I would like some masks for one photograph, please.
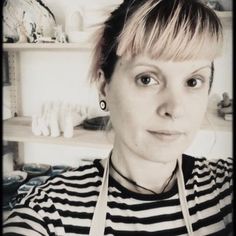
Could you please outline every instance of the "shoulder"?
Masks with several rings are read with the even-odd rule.
[[[96,159],[92,161],[87,161],[82,163],[79,167],[73,169],[73,170],[65,172],[61,174],[56,176],[56,178],[60,177],[70,179],[74,179],[79,180],[84,178],[88,178],[92,176],[100,176],[101,174],[99,168],[98,169],[99,164],[98,163],[102,160],[98,159]],[[51,179],[53,179],[52,177]]]
[[[100,176],[101,175],[96,163],[97,163],[101,160],[98,159],[96,159],[92,161],[85,162],[81,164],[77,167],[72,169],[72,170],[53,176],[47,179],[46,182],[40,187],[44,187],[49,185],[52,183],[60,182],[61,183],[69,183],[74,181],[79,182],[88,179],[93,180],[91,179],[96,178]]]
[[[206,157],[203,157],[199,158],[195,158],[195,161],[194,168],[201,170],[208,170],[215,174],[216,175],[220,173],[225,173],[225,175],[232,175],[233,167],[233,160],[231,157],[214,159],[207,159]]]
[[[89,191],[96,192],[101,183],[101,174],[96,163],[100,161],[97,159],[89,163],[87,162],[82,164],[78,167],[70,171],[65,172],[61,174],[48,178],[45,183],[39,186],[35,187],[29,192],[25,198],[23,198],[21,203],[23,203],[33,208],[39,203],[44,202],[51,202],[55,200],[62,199],[66,196],[68,197],[67,199],[75,197],[78,198],[84,195],[89,195]]]
[[[41,227],[45,228],[48,232],[63,232],[57,235],[65,235],[64,229],[64,225],[66,218],[69,214],[75,217],[81,214],[86,214],[87,208],[94,205],[99,192],[99,188],[101,184],[101,174],[96,164],[100,160],[96,160],[90,163],[86,163],[82,164],[76,169],[48,178],[44,184],[32,188],[28,193],[19,203],[15,205],[14,209],[6,222],[6,230],[11,230],[11,222],[16,222],[20,220],[23,222],[27,220],[28,225],[17,225],[16,231],[17,229],[26,227],[30,228],[32,232],[28,235],[38,235],[35,231]],[[77,213],[76,209],[80,210],[84,207],[84,213]],[[46,235],[51,235],[50,233]]]
[[[191,176],[192,180],[199,182],[208,182],[214,185],[215,187],[220,188],[225,188],[227,185],[227,188],[232,188],[233,166],[233,159],[230,157],[226,158],[212,159],[208,159],[205,157],[195,157],[187,156],[190,161],[188,162],[192,163]]]
[[[221,158],[217,158],[209,159],[205,157],[199,157],[187,155],[185,154],[183,157],[183,165],[185,165],[185,167],[191,167],[194,169],[200,169],[198,170],[206,169],[211,170],[214,172],[221,170],[226,170],[224,171],[232,172],[233,166],[233,161],[232,157]]]

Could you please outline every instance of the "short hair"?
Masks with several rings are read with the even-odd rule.
[[[213,61],[221,52],[223,38],[222,27],[220,20],[214,12],[204,4],[196,0],[125,0],[118,8],[114,10],[104,24],[97,33],[98,40],[95,45],[91,70],[91,82],[96,81],[99,69],[103,70],[106,79],[109,83],[117,61],[122,56],[130,58],[143,53],[149,54],[151,58],[157,59],[181,61],[195,59],[209,59]],[[212,62],[212,78],[210,84],[210,88],[213,78],[214,66]]]

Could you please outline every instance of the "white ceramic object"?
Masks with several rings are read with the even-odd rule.
[[[72,113],[70,108],[69,106],[68,113],[67,111],[65,115],[64,126],[64,132],[63,136],[66,138],[70,138],[73,137],[73,120]]]
[[[89,42],[90,38],[91,38],[91,34],[89,32],[85,31],[70,31],[72,32],[68,32],[68,41],[71,43],[85,43]]]
[[[65,15],[65,33],[67,34],[69,43],[74,43],[83,42],[84,20],[84,11],[82,7],[80,6],[73,6],[73,9],[72,7],[67,9]]]
[[[56,42],[62,43],[66,43],[67,42],[65,32],[63,32],[62,27],[62,25],[58,25],[54,27],[54,35],[56,39]]]
[[[55,25],[55,20],[52,15],[50,10],[46,7],[42,0],[38,1],[26,0],[5,0],[3,7],[3,34],[5,37],[9,37],[17,39],[21,42],[25,41],[25,38],[22,39],[22,35],[20,32],[23,28],[26,33],[24,33],[29,39],[34,29],[33,24],[36,24],[36,31],[44,34],[42,35],[50,37],[53,36],[53,28]],[[19,32],[19,26],[22,27]],[[19,38],[20,35],[20,40]]]
[[[37,115],[33,115],[35,116],[32,116],[32,126],[31,126],[33,134],[37,136],[40,136],[42,134],[41,129],[39,126],[38,120],[38,116]]]
[[[50,121],[49,125],[50,129],[50,133],[51,137],[56,137],[60,136],[60,129],[59,127],[57,114],[56,110],[52,110],[50,114]]]
[[[39,117],[38,122],[39,122],[39,126],[41,131],[44,136],[49,136],[50,132],[48,127],[47,124],[45,117]]]
[[[64,132],[65,121],[65,117],[66,107],[69,105],[65,103],[64,103],[60,105],[59,112],[59,127],[62,132]]]
[[[72,31],[83,31],[84,27],[84,11],[82,7],[80,6],[73,6],[73,9],[72,7],[67,9],[65,15],[65,31],[67,34]]]

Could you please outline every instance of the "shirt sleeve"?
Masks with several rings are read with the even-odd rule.
[[[221,210],[222,214],[223,214],[224,222],[227,228],[232,229],[232,224],[233,204],[232,206],[233,198],[233,159],[229,157],[229,158],[224,159],[220,159],[216,161],[211,163],[212,165],[212,170],[214,173],[216,186],[216,190],[218,193],[218,197]]]
[[[28,236],[45,236],[49,235],[49,232],[45,223],[41,216],[34,210],[29,207],[19,204],[12,210],[10,215],[9,216],[3,224],[3,235],[7,236],[8,235],[17,236],[21,235]]]
[[[65,235],[64,228],[62,224],[60,215],[56,208],[52,199],[41,185],[34,188],[22,199],[20,203],[16,205],[6,220],[3,224],[3,235],[8,236],[6,235],[17,236],[21,235],[28,236],[39,236]]]

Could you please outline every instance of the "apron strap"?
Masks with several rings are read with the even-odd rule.
[[[105,161],[104,173],[102,179],[102,183],[100,191],[93,216],[90,229],[89,236],[100,236],[104,235],[106,218],[107,209],[108,195],[108,190],[109,168],[109,162],[110,164],[111,152],[109,156]],[[181,158],[178,158],[178,162],[177,179],[180,203],[185,223],[187,228],[188,234],[190,236],[194,236],[190,217],[186,196],[187,196],[186,193],[183,174],[182,169],[182,155]]]
[[[188,234],[189,236],[193,236],[193,231],[190,217],[189,210],[186,197],[187,196],[186,193],[184,179],[182,169],[182,156],[177,160],[178,162],[177,178],[178,190],[179,194],[180,204],[182,211],[185,223],[187,228]]]
[[[103,173],[102,183],[96,206],[95,205],[95,210],[93,216],[90,229],[89,236],[100,236],[104,235],[105,226],[107,209],[108,195],[108,189],[109,169],[109,162],[111,154],[110,154],[108,158],[105,160],[104,175]]]

